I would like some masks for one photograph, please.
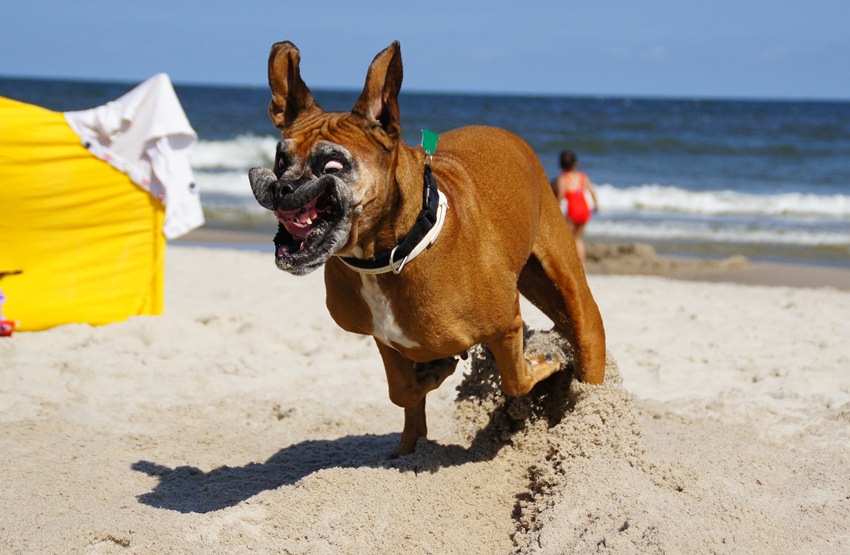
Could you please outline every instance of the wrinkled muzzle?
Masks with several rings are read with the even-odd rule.
[[[326,175],[306,182],[296,183],[277,178],[271,170],[266,168],[251,168],[249,172],[249,180],[254,196],[261,206],[274,212],[279,224],[277,233],[274,239],[276,264],[280,269],[298,275],[309,273],[319,267],[332,255],[347,243],[351,227],[352,199],[349,188],[343,180],[332,175]]]
[[[281,186],[273,171],[267,168],[251,168],[248,175],[253,194],[260,205],[269,210],[275,210],[275,198],[278,196]]]

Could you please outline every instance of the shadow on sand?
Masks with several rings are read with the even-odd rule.
[[[206,513],[233,506],[262,492],[293,484],[318,471],[333,468],[382,468],[405,472],[436,472],[442,468],[493,459],[517,432],[525,428],[527,422],[535,418],[547,418],[550,427],[556,425],[572,405],[569,392],[573,371],[569,368],[540,383],[525,397],[509,398],[500,393],[491,355],[483,349],[472,354],[471,370],[458,387],[458,404],[471,403],[484,425],[477,430],[468,446],[440,444],[429,440],[421,439],[414,454],[398,457],[393,454],[400,441],[400,434],[370,435],[353,435],[331,440],[308,440],[284,448],[263,463],[253,463],[240,467],[223,466],[207,472],[188,466],[170,468],[144,459],[132,464],[132,469],[158,478],[160,483],[150,492],[137,496],[140,502],[149,506],[187,513]]]

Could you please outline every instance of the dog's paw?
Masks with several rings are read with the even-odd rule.
[[[569,342],[554,330],[545,331],[539,330],[526,330],[524,345],[524,355],[526,360],[531,367],[540,366],[557,366],[558,370],[562,370],[573,363],[573,352]]]

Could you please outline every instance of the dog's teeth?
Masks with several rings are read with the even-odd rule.
[[[309,217],[307,217],[306,222],[308,225],[312,225],[312,219]]]

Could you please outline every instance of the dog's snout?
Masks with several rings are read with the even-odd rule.
[[[289,211],[298,209],[316,198],[329,187],[334,186],[336,179],[332,174],[316,178],[311,175],[305,175],[297,179],[288,179],[278,178],[272,170],[265,168],[252,168],[249,172],[249,179],[252,191],[258,203],[265,208],[272,211],[280,210]]]
[[[292,183],[282,180],[278,180],[277,185],[277,189],[278,195],[282,197],[292,193],[296,190]]]
[[[249,170],[249,179],[253,194],[260,205],[269,210],[275,210],[285,204],[292,204],[286,202],[288,198],[300,188],[305,183],[298,181],[279,179],[272,170],[265,168],[253,168]]]
[[[278,209],[286,203],[286,199],[292,195],[299,187],[299,183],[292,182],[287,180],[279,179],[270,185],[274,209]]]

